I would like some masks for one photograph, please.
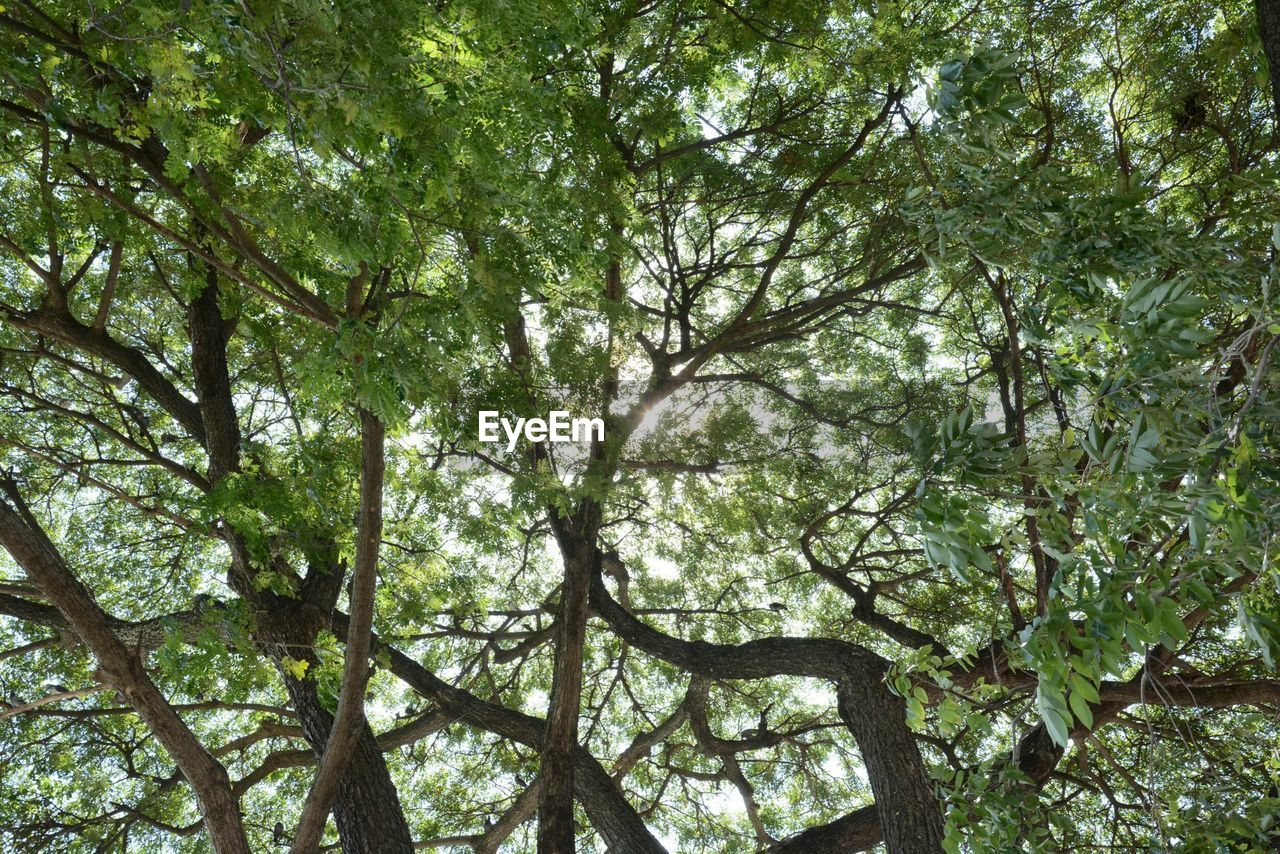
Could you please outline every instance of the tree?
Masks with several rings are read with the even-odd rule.
[[[1268,850],[1278,839],[1280,582],[1276,567],[1280,205],[1268,3],[985,3],[315,4],[307,2],[18,3],[0,8],[3,227],[0,231],[0,444],[4,447],[0,659],[5,779],[0,836],[14,850],[414,850],[811,851],[1074,850],[1088,847]],[[603,437],[481,442],[478,412],[600,419]]]

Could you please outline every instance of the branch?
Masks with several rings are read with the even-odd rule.
[[[838,172],[852,161],[865,144],[871,133],[886,121],[904,93],[893,88],[889,93],[881,110],[876,116],[865,121],[854,141],[836,157],[801,191],[775,250],[765,263],[758,283],[753,293],[720,334],[700,349],[682,373],[691,375],[733,341],[749,323],[752,317],[764,302],[774,276],[795,243],[807,215],[810,203]]]
[[[71,690],[57,691],[28,702],[0,709],[0,720],[30,711],[45,705],[65,700],[83,697],[109,690],[108,686],[102,685],[94,685],[83,688]]]
[[[1159,681],[1149,679],[1124,682],[1103,681],[1099,687],[1099,698],[1104,703],[1122,703],[1126,706],[1139,703],[1153,705],[1210,708],[1228,708],[1243,705],[1280,705],[1280,680],[1270,679],[1205,683],[1167,678]]]
[[[362,459],[360,503],[355,562],[350,593],[351,613],[347,627],[344,666],[337,710],[314,783],[307,798],[291,849],[294,854],[310,854],[319,842],[342,774],[365,718],[363,706],[369,659],[382,519],[385,428],[372,413],[362,408],[360,412]]]
[[[107,272],[102,293],[101,293],[92,328],[100,332],[105,330],[119,274],[123,250],[123,240],[118,240],[112,246]]]
[[[1255,5],[1260,38],[1267,62],[1274,105],[1276,122],[1280,126],[1280,0],[1255,0]]]
[[[204,286],[192,301],[188,309],[193,378],[206,437],[209,460],[209,480],[215,483],[224,475],[237,469],[239,462],[240,436],[230,381],[226,352],[226,331],[218,304],[219,280],[217,269],[190,256],[190,265],[203,272]]]
[[[540,748],[545,732],[545,720],[488,702],[441,680],[417,662],[395,648],[382,643],[374,636],[372,640],[375,650],[387,653],[390,672],[416,691],[462,721],[535,749]],[[593,826],[601,835],[611,852],[618,854],[665,854],[665,850],[646,827],[615,782],[588,751],[577,745],[573,752],[575,766],[574,785],[576,797],[583,806]],[[330,625],[336,634],[346,633],[350,621],[345,614],[335,612]]]
[[[104,681],[123,695],[178,764],[194,791],[206,826],[216,850],[230,854],[250,854],[241,819],[238,802],[232,791],[226,770],[197,739],[147,675],[138,656],[128,650],[113,632],[108,618],[86,588],[77,579],[31,515],[12,481],[3,484],[10,501],[0,500],[0,542],[39,587],[89,647],[99,661]]]
[[[41,334],[92,355],[97,356],[114,365],[133,379],[201,445],[206,443],[205,428],[198,405],[186,397],[166,378],[162,375],[140,351],[119,343],[103,331],[82,324],[69,314],[44,311],[20,312],[6,310],[7,320],[16,327]]]
[[[882,683],[887,662],[869,649],[837,639],[776,637],[733,645],[688,641],[661,633],[632,616],[610,596],[599,574],[592,579],[592,606],[620,638],[646,652],[695,674],[728,679],[752,679],[783,675],[821,677],[836,684],[839,713],[859,747],[876,800],[881,827],[890,851],[934,851],[940,846],[943,832],[942,813],[914,739],[905,723],[905,704]]]

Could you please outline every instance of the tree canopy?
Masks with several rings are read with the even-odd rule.
[[[1280,460],[1280,2],[1177,0],[682,0],[459,2],[264,0],[4,0],[0,14],[0,849],[19,851],[345,851],[886,852],[1110,850],[1268,851],[1280,841]],[[604,438],[481,442],[478,414],[599,418]]]

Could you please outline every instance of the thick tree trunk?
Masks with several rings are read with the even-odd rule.
[[[886,847],[891,854],[933,854],[942,850],[944,826],[940,802],[929,779],[915,741],[905,723],[905,705],[902,699],[890,693],[882,681],[858,674],[838,685],[837,692],[839,714],[857,742],[871,785]]]
[[[343,854],[409,854],[414,848],[399,798],[373,734],[365,722],[359,730],[333,801],[333,814],[336,821]],[[286,676],[286,684],[304,736],[319,759],[323,754],[333,723],[333,716],[322,706],[313,680],[297,680]]]
[[[360,412],[362,464],[355,565],[349,594],[351,610],[339,700],[327,741],[291,847],[292,854],[309,854],[320,840],[338,788],[346,778],[353,749],[362,740],[372,740],[364,713],[365,690],[370,675],[369,664],[370,637],[374,612],[377,570],[382,528],[383,487],[385,471],[385,428],[372,413],[362,408]]]
[[[538,854],[569,854],[575,850],[575,832],[573,812],[574,772],[581,690],[583,653],[589,605],[589,589],[597,552],[586,540],[567,536],[561,536],[565,573],[556,631],[553,685],[541,755],[538,845]]]
[[[344,854],[400,854],[414,849],[396,790],[370,728],[362,721],[332,804]],[[189,314],[193,371],[209,458],[209,475],[212,482],[239,468],[240,438],[226,356],[226,334],[218,303],[219,278],[215,269],[193,259],[193,268],[204,270],[206,285],[191,303]],[[313,671],[317,663],[309,652],[325,618],[315,606],[255,589],[243,543],[232,533],[228,539],[233,554],[232,585],[259,613],[259,643],[278,665],[286,654],[309,663]],[[333,716],[321,705],[313,679],[297,680],[280,668],[306,740],[321,760],[333,728]],[[381,461],[381,428],[378,424],[377,457]],[[380,531],[381,473],[377,484]],[[376,546],[371,553],[376,562]]]
[[[193,267],[205,267],[206,285],[191,303],[189,310],[189,330],[192,346],[193,377],[205,433],[205,442],[209,459],[209,480],[215,483],[224,475],[238,468],[240,449],[240,436],[230,381],[226,353],[226,333],[218,302],[218,274],[211,266],[192,260]]]
[[[1276,114],[1276,120],[1280,124],[1280,0],[1255,0],[1256,11],[1262,45],[1269,69],[1272,95]]]

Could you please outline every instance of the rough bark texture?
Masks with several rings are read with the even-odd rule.
[[[776,854],[814,854],[818,852],[852,852],[866,850],[880,843],[882,839],[876,805],[872,804],[854,811],[830,823],[809,828],[773,846],[770,850]]]
[[[332,807],[343,854],[396,854],[413,851],[413,844],[396,788],[391,780],[380,748],[367,723],[362,722],[347,755],[345,767],[339,778]],[[313,681],[287,678],[287,685],[292,704],[297,712],[304,736],[318,758],[322,756],[333,725],[333,716],[322,706]]]
[[[572,794],[576,789],[574,752],[576,748],[582,677],[581,671],[589,604],[590,579],[596,555],[595,542],[600,518],[598,505],[588,499],[568,518],[555,506],[547,510],[560,549],[564,568],[554,635],[552,683],[545,731],[540,741],[540,756],[537,849],[540,854],[568,854],[576,849]],[[523,317],[518,315],[503,326],[513,370],[527,383],[532,359]],[[543,443],[533,443],[528,450],[530,461],[535,467],[548,456]]]
[[[412,842],[394,784],[372,733],[360,714],[355,721],[349,709],[337,755],[350,758],[340,780],[335,768],[325,773],[325,815],[331,802],[344,854],[412,851]],[[313,681],[294,679],[281,664],[285,655],[309,663],[313,672],[318,663],[309,651],[326,619],[323,607],[332,603],[284,598],[254,587],[249,558],[240,538],[230,530],[225,532],[233,557],[230,584],[253,605],[258,619],[258,642],[280,669],[306,739],[325,769],[324,757],[335,719],[321,704]],[[226,353],[226,332],[217,301],[218,271],[195,258],[192,266],[204,270],[206,284],[189,308],[193,372],[212,482],[239,468],[240,438]],[[360,556],[366,559],[365,587],[374,580],[381,513],[382,427],[369,415],[375,435],[365,437],[377,445],[376,478],[362,475],[362,506]],[[316,595],[328,589],[336,596],[341,577],[340,567],[328,565],[327,584],[307,585],[304,592]],[[300,850],[313,850],[314,820]],[[378,502],[366,501],[365,488],[378,492]],[[367,661],[367,643],[364,654],[358,648],[351,652],[363,662]],[[362,617],[364,635],[368,635],[368,622]],[[319,816],[319,831],[323,830],[325,816]],[[362,416],[362,430],[372,429]]]
[[[871,786],[887,850],[912,854],[930,854],[941,850],[944,826],[940,804],[914,739],[905,723],[905,702],[888,691],[882,680],[871,681],[861,674],[854,674],[837,687],[839,714],[857,741]]]
[[[876,799],[876,815],[889,852],[933,852],[941,850],[943,824],[940,805],[905,720],[905,706],[883,683],[886,661],[863,647],[835,639],[771,638],[734,645],[687,641],[663,634],[639,621],[612,599],[598,574],[592,581],[592,605],[619,636],[648,653],[693,673],[727,679],[752,679],[785,674],[829,679],[836,683],[840,714],[858,744]]]
[[[580,537],[567,534],[561,537],[565,571],[555,637],[553,681],[546,730],[541,752],[538,842],[538,854],[568,854],[575,849],[575,832],[573,812],[574,770],[574,751],[576,747],[581,694],[583,651],[588,613],[590,580],[597,552]]]
[[[189,329],[192,347],[192,367],[209,459],[209,480],[214,482],[238,466],[240,438],[230,381],[226,353],[226,333],[218,302],[218,277],[215,269],[206,267],[206,284],[189,307]]]
[[[1280,0],[1255,0],[1256,11],[1262,45],[1269,69],[1271,87],[1277,122],[1280,122]]]
[[[375,757],[379,765],[382,761],[363,713],[364,694],[369,674],[368,665],[382,519],[382,494],[385,465],[384,450],[385,429],[372,413],[360,410],[362,458],[362,468],[355,568],[350,594],[351,608],[338,709],[324,742],[319,768],[299,822],[292,850],[297,854],[307,854],[316,848],[337,790],[356,756]],[[411,852],[413,848],[393,785],[386,791],[361,791],[350,788],[364,783],[379,786],[383,780],[390,784],[385,768],[380,776],[373,767],[349,778],[349,805],[380,813],[384,805],[395,812],[394,820],[388,814],[382,822],[356,821],[365,828],[358,838],[343,839],[344,851]],[[376,847],[366,849],[368,826],[375,824],[383,833]],[[359,755],[352,751],[357,741],[368,742]]]
[[[0,499],[0,542],[55,606],[98,659],[104,680],[121,694],[173,758],[194,790],[204,822],[216,850],[222,854],[248,854],[249,849],[242,825],[238,801],[232,791],[226,769],[201,744],[147,675],[139,655],[126,648],[111,630],[107,616],[67,566],[37,525]]]

